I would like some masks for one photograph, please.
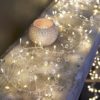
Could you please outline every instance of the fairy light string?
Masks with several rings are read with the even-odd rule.
[[[99,11],[99,6],[100,6],[98,1],[93,3],[94,6],[91,6],[91,0],[79,0],[68,0],[70,1],[64,0],[55,0],[55,4],[50,8],[49,8],[40,16],[43,18],[47,18],[53,20],[53,21],[57,27],[59,32],[59,37],[58,37],[56,42],[49,46],[45,47],[35,44],[37,43],[32,44],[32,42],[26,38],[20,38],[19,41],[19,45],[15,48],[13,48],[11,52],[3,59],[1,59],[0,68],[0,76],[1,74],[0,80],[4,80],[2,81],[4,82],[0,83],[0,87],[2,87],[2,91],[5,92],[11,92],[10,96],[8,93],[7,97],[9,97],[13,96],[13,90],[16,94],[18,91],[22,93],[27,93],[31,95],[32,100],[61,100],[66,97],[65,94],[67,89],[68,91],[71,86],[71,84],[67,84],[67,82],[70,82],[70,78],[72,79],[73,79],[72,72],[75,76],[79,68],[82,64],[85,58],[92,46],[93,41],[91,37],[94,32],[95,28],[91,28],[90,17],[95,15],[100,12]],[[91,73],[91,79],[94,79],[93,75],[95,74]],[[85,16],[87,12],[90,12],[89,16]],[[98,78],[98,75],[96,73],[95,78]],[[68,68],[70,71],[67,72]],[[76,69],[73,68],[74,65]],[[70,77],[69,79],[68,74]]]
[[[95,56],[94,61],[92,65],[93,66],[91,70],[90,69],[90,74],[89,72],[90,80],[93,82],[91,84],[87,86],[89,92],[93,94],[94,94],[94,96],[88,99],[91,100],[98,100],[100,98],[99,94],[100,96],[100,89],[97,89],[96,86],[97,83],[100,82],[100,74],[99,76],[100,70],[100,48],[96,53],[96,58]]]

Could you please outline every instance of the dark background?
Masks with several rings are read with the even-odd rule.
[[[35,18],[39,16],[44,9],[49,4],[51,0],[0,0],[0,55],[2,55],[11,44],[15,42],[18,37],[23,34],[26,28],[27,30],[27,28],[32,22]]]

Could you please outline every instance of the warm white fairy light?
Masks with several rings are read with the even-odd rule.
[[[49,66],[48,65],[48,61],[45,61],[44,64],[45,67]]]
[[[93,15],[99,14],[97,13],[100,12],[96,9],[94,10],[93,11]]]
[[[4,69],[2,68],[1,67],[1,72],[4,73]]]
[[[9,86],[5,86],[5,89],[8,90],[11,88]]]
[[[34,76],[34,80],[37,81],[38,78],[35,74]]]
[[[99,52],[97,50],[97,54],[96,52],[97,55],[96,58],[95,58],[93,63],[92,66],[95,66],[95,70],[91,71],[93,72],[90,71],[90,75],[92,79],[99,79],[99,76],[97,72],[100,67],[99,63],[100,61],[98,54],[99,56]]]
[[[57,78],[60,78],[60,74],[59,75],[58,73]]]
[[[56,4],[59,0],[55,0]]]
[[[22,43],[22,38],[20,38],[20,46]]]
[[[97,4],[100,4],[100,0],[96,0]]]
[[[34,58],[34,56],[31,56],[32,61]]]
[[[21,54],[23,51],[23,49],[21,49],[20,52]]]
[[[100,80],[100,76],[98,72],[98,71],[100,67],[100,63],[99,65],[100,59],[100,51],[97,51],[96,54],[96,58],[95,56],[94,61],[92,65],[92,66],[96,69],[92,71],[91,69],[89,75],[90,75],[90,79],[94,81],[94,83],[93,81],[94,85],[96,80]],[[91,100],[98,100],[100,92],[100,89],[97,89],[93,86],[91,85],[93,84],[87,86],[89,92],[94,93],[94,97],[88,99]]]
[[[25,85],[24,84],[24,88],[27,88],[29,86]]]
[[[54,44],[54,51],[57,47],[56,44],[55,46]]]
[[[29,41],[26,41],[26,45],[29,45]]]

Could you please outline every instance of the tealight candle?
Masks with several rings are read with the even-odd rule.
[[[54,43],[56,40],[58,36],[58,33],[57,28],[52,20],[44,18],[38,18],[40,19],[36,19],[33,23],[30,29],[29,30],[29,37],[32,42],[42,46],[48,46]]]

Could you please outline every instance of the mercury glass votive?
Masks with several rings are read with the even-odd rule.
[[[52,20],[44,18],[38,18],[40,19],[36,19],[33,23],[29,30],[29,37],[32,42],[37,44],[41,46],[48,46],[54,43],[56,40],[58,36],[58,32],[57,28]]]

